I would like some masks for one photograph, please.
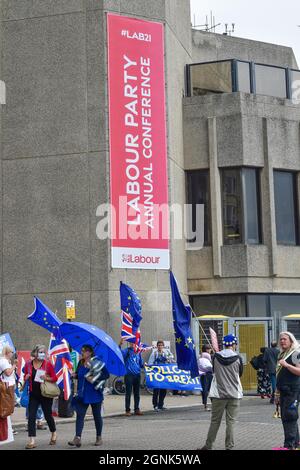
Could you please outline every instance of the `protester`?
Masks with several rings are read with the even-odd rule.
[[[271,399],[271,384],[270,377],[266,370],[266,366],[264,360],[264,354],[266,349],[267,348],[263,347],[259,349],[261,354],[257,357],[257,363],[258,367],[257,374],[257,392],[260,396],[263,400],[266,396]]]
[[[199,371],[201,374],[200,378],[202,389],[202,400],[204,407],[205,411],[211,411],[207,406],[207,401],[208,397],[213,376],[212,369],[212,359],[210,353],[207,351],[211,351],[210,345],[204,345],[202,348],[202,353],[198,360]]]
[[[266,348],[263,357],[263,361],[265,365],[265,369],[270,379],[272,391],[272,393],[270,401],[271,404],[274,404],[275,399],[276,381],[276,371],[277,359],[280,351],[277,347],[277,342],[272,340],[270,348]]]
[[[236,352],[237,338],[230,334],[223,338],[223,344],[225,348],[220,352],[215,353],[213,360],[213,373],[214,373],[209,395],[212,402],[212,411],[211,422],[205,445],[201,450],[212,450],[221,422],[224,411],[226,410],[226,438],[225,442],[226,450],[231,450],[234,446],[234,435],[233,430],[235,421],[237,417],[239,408],[240,401],[243,396],[243,392],[240,378],[243,372],[243,367],[242,358]]]
[[[16,383],[15,377],[15,373],[17,366],[17,360],[12,365],[12,360],[14,352],[11,347],[5,346],[2,351],[0,359],[0,380],[8,387],[15,389]],[[1,425],[3,424],[7,429],[7,438],[0,441],[0,445],[2,445],[13,441],[13,431],[11,423],[11,419],[9,415],[8,417],[1,420]],[[13,398],[13,391],[12,393],[12,400]]]
[[[125,396],[125,416],[131,416],[131,410],[130,406],[132,391],[133,389],[134,401],[134,414],[138,416],[142,416],[142,413],[139,406],[140,402],[140,392],[141,370],[144,366],[140,351],[139,353],[134,350],[135,344],[128,342],[128,346],[124,351],[121,348],[124,342],[124,338],[121,338],[119,345],[124,359],[126,373],[124,378],[126,391]]]
[[[44,417],[41,405],[38,406],[36,417],[36,426],[37,430],[46,430],[47,428],[44,423]],[[29,409],[29,402],[28,400],[28,404],[25,409],[26,409],[26,414],[25,414],[27,422],[27,427],[26,431],[28,431],[28,427]],[[25,381],[22,385],[21,383],[21,388],[22,394],[24,393],[28,394],[26,389],[24,388],[28,386],[28,385]],[[22,370],[23,377],[24,377],[25,365]],[[31,356],[31,360],[35,359]]]
[[[46,348],[42,345],[36,345],[31,354],[34,359],[25,363],[24,376],[25,381],[29,380],[29,403],[28,410],[29,414],[28,419],[28,432],[29,440],[26,446],[26,449],[32,449],[36,447],[35,439],[36,435],[36,416],[40,405],[42,409],[51,434],[49,445],[55,445],[57,439],[55,422],[52,416],[52,410],[53,398],[44,397],[41,392],[41,383],[45,382],[56,383],[57,379],[53,366],[46,358]]]
[[[157,350],[153,350],[148,361],[148,365],[163,365],[172,362],[174,358],[173,354],[167,349],[164,349],[164,343],[161,339],[157,343]],[[153,407],[155,411],[161,411],[165,409],[164,405],[164,401],[167,393],[167,389],[153,388],[153,396],[152,401]]]
[[[71,446],[81,447],[81,440],[85,417],[88,407],[91,406],[93,414],[96,431],[96,437],[95,446],[101,446],[103,442],[102,438],[103,420],[101,414],[101,409],[104,398],[103,395],[103,387],[96,389],[92,381],[93,377],[86,376],[90,370],[91,359],[96,357],[93,348],[89,345],[85,345],[82,347],[81,354],[82,358],[79,363],[75,374],[73,374],[73,378],[78,380],[77,389],[77,395],[73,400],[73,406],[76,412],[76,428],[74,440],[67,442]],[[109,374],[104,364],[101,370],[101,376],[97,379],[103,381],[109,379]]]
[[[288,332],[282,332],[279,337],[280,351],[276,372],[277,384],[277,388],[275,394],[275,403],[280,404],[281,412],[281,417],[284,430],[284,449],[297,449],[299,446],[299,434],[298,421],[299,415],[298,411],[300,395],[300,364],[293,366],[292,355],[297,349],[300,353],[300,345],[292,333]]]

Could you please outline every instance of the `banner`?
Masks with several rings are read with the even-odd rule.
[[[150,22],[108,13],[108,76],[109,98],[110,167],[112,268],[169,269],[169,227],[166,126],[164,60],[164,27],[162,23]]]
[[[189,391],[197,390],[198,391],[202,391],[200,376],[193,379],[191,379],[190,372],[179,370],[177,364],[170,364],[166,365],[145,365],[146,383],[147,388],[157,388],[174,390]]]
[[[5,334],[0,335],[0,355],[2,352],[3,348],[7,346],[11,347],[11,348],[15,353],[15,348],[13,342],[9,333],[5,333]]]
[[[219,352],[219,348],[217,335],[215,331],[210,327],[209,330],[211,339],[211,343],[213,348],[215,352]]]

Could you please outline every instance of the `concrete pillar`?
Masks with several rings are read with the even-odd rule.
[[[265,190],[262,195],[262,206],[270,209],[264,214],[267,219],[266,227],[268,227],[268,232],[263,234],[270,249],[270,275],[274,277],[278,276],[278,265],[277,248],[276,225],[275,209],[274,186],[274,177],[272,161],[272,157],[269,151],[270,145],[270,138],[271,138],[268,126],[268,119],[264,117],[263,122],[264,144],[264,153],[265,163],[264,167],[265,177],[265,183],[266,185]]]
[[[222,218],[221,187],[220,174],[218,166],[217,136],[216,117],[208,118],[209,154],[210,180],[211,210],[212,236],[213,266],[213,273],[215,277],[222,277],[222,268],[221,249],[223,237]]]

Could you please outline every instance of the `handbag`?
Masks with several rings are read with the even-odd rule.
[[[60,393],[60,389],[57,385],[56,383],[52,382],[45,381],[44,383],[41,383],[41,393],[43,397],[48,398],[55,398],[59,397]]]
[[[7,383],[0,381],[0,418],[4,419],[13,414],[15,405],[15,401],[14,386],[7,386]],[[0,378],[3,373],[3,371],[1,375],[0,373]]]
[[[29,404],[29,381],[26,381],[26,384],[25,382],[23,390],[21,393],[20,403],[21,407],[27,408]]]

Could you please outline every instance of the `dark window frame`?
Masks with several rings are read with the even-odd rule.
[[[187,97],[191,97],[195,95],[192,94],[191,81],[191,67],[204,64],[208,64],[224,62],[231,62],[232,74],[232,92],[236,92],[240,90],[238,85],[239,81],[238,70],[237,62],[247,63],[249,64],[250,84],[250,94],[256,94],[256,78],[255,67],[256,65],[260,66],[276,68],[285,70],[286,93],[286,97],[279,99],[292,99],[292,91],[291,72],[300,72],[299,70],[293,68],[280,66],[271,64],[266,64],[258,62],[248,61],[240,59],[228,58],[229,59],[224,59],[212,61],[199,62],[195,63],[187,64],[185,68],[185,76],[186,82],[185,93]]]
[[[210,183],[210,172],[209,168],[205,168],[201,169],[185,170],[186,192],[186,200],[187,204],[194,204],[190,199],[190,192],[191,188],[189,178],[194,174],[201,173],[205,173],[207,177],[207,197],[208,201],[207,208],[207,220],[205,220],[205,213],[204,216],[205,231],[207,236],[204,235],[204,247],[212,247],[212,234],[211,211],[211,206]],[[192,218],[192,223],[194,227],[194,225]],[[193,243],[190,240],[189,243]]]
[[[262,214],[262,207],[261,184],[261,167],[245,166],[235,166],[231,167],[219,167],[220,174],[221,188],[222,220],[223,236],[223,246],[242,245],[256,246],[263,244]],[[226,243],[225,232],[224,207],[224,199],[223,195],[224,181],[224,173],[227,169],[227,171],[233,170],[238,172],[241,191],[240,197],[241,203],[241,226],[240,230],[241,234],[241,241],[236,243]],[[258,239],[256,243],[250,243],[248,239],[246,239],[245,226],[245,190],[243,182],[243,170],[254,170],[255,172],[257,207]]]
[[[300,246],[300,231],[299,198],[300,196],[298,188],[298,184],[299,172],[295,170],[289,170],[283,169],[273,168],[273,176],[274,182],[273,186],[274,190],[275,217],[276,233],[276,241],[278,246],[296,247]],[[294,209],[295,231],[295,239],[296,243],[285,243],[278,240],[277,229],[276,201],[275,200],[275,173],[287,173],[292,175],[293,187],[293,195]]]

